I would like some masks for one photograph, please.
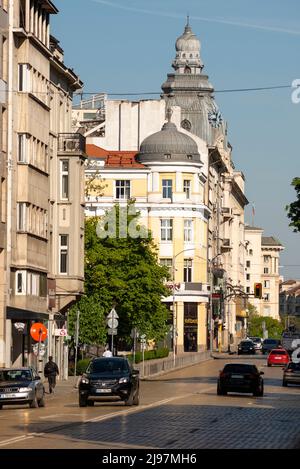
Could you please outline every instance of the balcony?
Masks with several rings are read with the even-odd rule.
[[[78,133],[60,133],[58,139],[58,153],[64,153],[68,154],[72,153],[81,154],[85,154],[86,140],[84,136]]]

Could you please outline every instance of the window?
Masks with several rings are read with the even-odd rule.
[[[249,249],[249,255],[253,256],[251,255],[253,255],[253,250],[251,249]]]
[[[190,259],[185,259],[184,262],[184,282],[191,282],[192,280],[192,260]]]
[[[250,281],[250,274],[246,274],[246,280],[249,281]]]
[[[189,180],[184,180],[183,185],[183,190],[186,196],[186,199],[190,199],[191,195],[191,181]]]
[[[116,183],[116,199],[130,199],[130,181],[128,180],[117,180]]]
[[[184,241],[187,242],[192,242],[193,240],[193,231],[192,220],[184,220]]]
[[[265,301],[269,301],[270,299],[270,295],[271,294],[268,293],[264,294],[264,299]]]
[[[172,275],[172,271],[173,263],[172,259],[168,258],[161,258],[160,261],[160,265],[163,266],[167,267],[169,271],[170,275]]]
[[[19,68],[18,77],[18,91],[21,92],[30,92],[30,68],[29,64],[18,64],[18,70]]]
[[[22,202],[21,203],[17,203],[17,230],[20,231],[26,231],[27,227],[27,207],[26,203]]]
[[[165,159],[171,159],[171,154],[165,154],[164,157],[165,155]]]
[[[264,268],[264,274],[268,274],[269,272],[269,268]]]
[[[172,241],[173,237],[173,220],[171,219],[161,219],[161,241]]]
[[[251,264],[250,261],[246,261],[246,267],[249,268],[250,268]]]
[[[27,291],[28,295],[36,296],[40,296],[40,278],[39,274],[32,273],[28,273]]]
[[[27,141],[28,143],[27,134],[23,133],[19,133],[21,134],[18,134],[18,162],[25,163],[29,162],[28,161],[28,148]]]
[[[26,295],[26,271],[16,271],[16,275],[15,280],[16,278],[15,291],[16,295]]]
[[[167,179],[163,179],[162,182],[162,196],[164,199],[169,198],[167,199],[172,199],[172,180]]]
[[[246,293],[249,294],[250,294],[250,287],[246,287]]]
[[[270,259],[270,256],[264,255],[264,263],[268,263]]]
[[[59,235],[59,273],[62,274],[67,274],[68,272],[68,235]]]
[[[264,283],[264,288],[270,288],[270,281],[269,280],[265,280]]]
[[[60,161],[61,169],[61,199],[68,199],[69,197],[69,161],[67,160],[62,160]]]

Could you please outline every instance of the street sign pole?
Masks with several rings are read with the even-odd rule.
[[[114,351],[113,340],[114,336],[112,333],[111,338],[111,348],[112,354],[114,357]],[[114,313],[115,311],[113,307],[112,314],[112,322],[114,325]]]

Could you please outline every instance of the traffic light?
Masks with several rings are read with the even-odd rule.
[[[261,300],[262,296],[262,283],[255,283],[254,286],[254,297],[256,298],[260,298]]]

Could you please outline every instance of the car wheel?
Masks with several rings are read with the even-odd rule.
[[[282,386],[285,387],[289,386],[288,385],[287,381],[285,380],[282,381]]]
[[[81,396],[79,396],[79,407],[86,407],[87,405],[87,399],[85,397]]]
[[[94,406],[95,402],[91,400],[88,400],[87,402],[87,406]]]
[[[133,405],[139,405],[139,390],[137,390],[135,395],[133,399]]]
[[[217,389],[217,395],[227,395],[227,391],[223,390],[218,384]]]
[[[266,365],[269,367],[273,366],[269,363]]]
[[[44,396],[38,401],[38,407],[45,407],[45,403]]]
[[[125,401],[125,405],[128,406],[132,406],[133,404],[133,396],[131,393],[129,396]]]
[[[29,406],[30,404],[30,408],[37,408],[38,406],[38,402],[36,394],[35,394],[34,398],[31,402],[30,400]]]

